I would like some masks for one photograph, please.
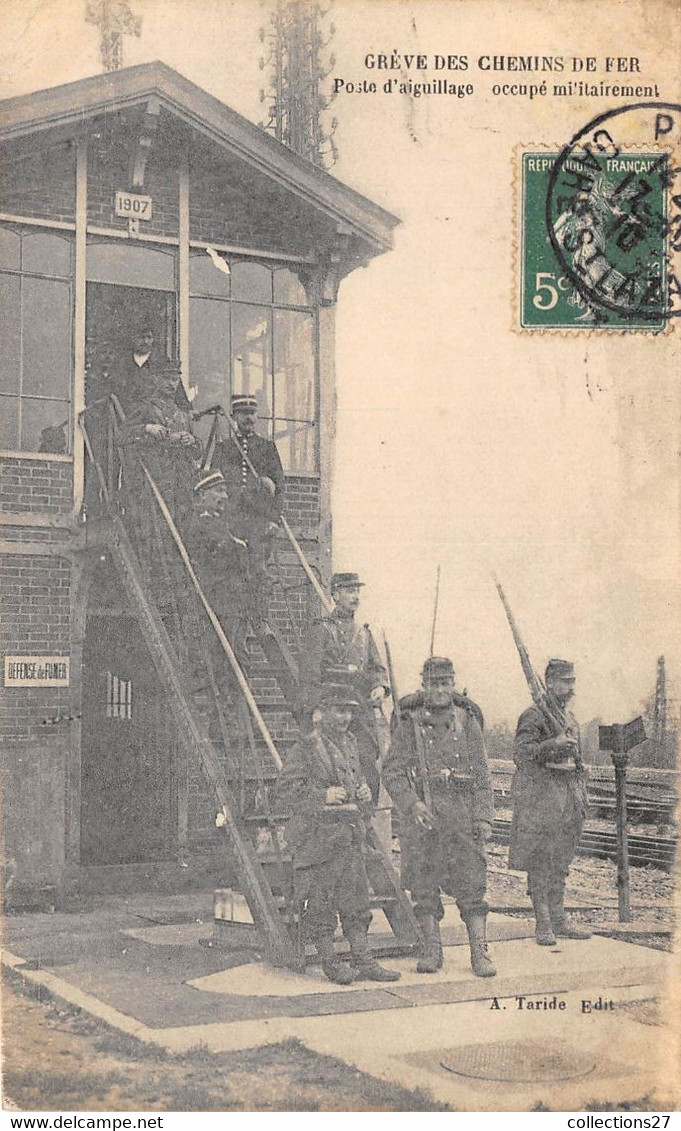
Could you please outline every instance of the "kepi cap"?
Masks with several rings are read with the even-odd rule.
[[[548,663],[545,670],[545,681],[554,678],[575,681],[575,674],[574,663],[563,659],[551,658]]]
[[[424,683],[439,677],[449,677],[454,678],[454,668],[451,659],[443,657],[430,656],[424,663],[422,671],[422,678]]]
[[[240,410],[257,411],[257,399],[253,394],[239,393],[231,395],[231,412],[234,413]]]
[[[358,574],[353,572],[345,572],[341,573],[334,573],[331,578],[330,587],[331,591],[340,588],[347,588],[364,587],[364,583],[360,581]]]
[[[341,706],[359,707],[359,702],[355,690],[352,685],[346,682],[327,682],[322,685],[319,694],[318,704],[321,708],[332,705]]]
[[[221,471],[217,470],[203,475],[194,486],[194,494],[199,494],[203,491],[220,485],[225,483],[224,477]]]

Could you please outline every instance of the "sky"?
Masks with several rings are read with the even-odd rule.
[[[537,669],[553,655],[574,659],[578,674],[577,712],[584,720],[627,721],[653,691],[657,656],[665,653],[672,690],[679,684],[678,492],[679,332],[662,335],[528,333],[515,330],[518,229],[515,171],[522,147],[560,146],[592,117],[614,105],[608,98],[529,99],[495,97],[491,84],[510,75],[485,75],[473,65],[455,80],[474,83],[474,96],[465,98],[339,93],[331,105],[339,157],[332,174],[400,217],[394,248],[341,283],[337,315],[338,428],[333,499],[335,569],[358,569],[366,583],[362,615],[390,638],[402,694],[415,686],[430,643],[437,566],[441,579],[435,651],[453,657],[459,682],[482,704],[489,722],[514,721],[527,702],[527,691],[491,573],[501,578]],[[366,53],[467,54],[472,63],[481,55],[638,56],[644,81],[658,81],[662,99],[681,101],[673,83],[680,46],[670,18],[673,5],[602,0],[587,7],[576,0],[512,3],[495,0],[336,0],[324,25],[335,24],[331,76],[353,81],[378,77],[363,66]],[[252,0],[132,0],[143,24],[140,39],[126,39],[125,64],[161,59],[254,121],[261,119],[262,47],[258,34],[268,10]],[[98,30],[84,22],[85,0],[4,0],[0,98],[98,73]]]

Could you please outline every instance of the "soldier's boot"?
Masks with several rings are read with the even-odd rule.
[[[538,945],[543,946],[554,946],[556,943],[556,938],[553,931],[551,918],[547,898],[545,892],[532,892],[531,896],[535,917],[535,938]]]
[[[340,985],[349,985],[354,981],[357,973],[356,969],[348,963],[339,958],[335,953],[334,948],[333,938],[316,939],[315,946],[321,962],[321,967],[324,974],[330,981]]]
[[[486,914],[480,913],[470,916],[466,922],[470,948],[471,967],[475,975],[479,977],[496,977],[497,971],[490,957],[486,937]]]
[[[566,912],[564,905],[564,886],[549,891],[548,903],[551,923],[556,936],[563,938],[568,938],[580,940],[585,940],[592,937],[591,932],[575,923]]]
[[[368,980],[378,982],[394,982],[400,979],[400,973],[381,966],[376,959],[371,956],[366,930],[360,929],[348,931],[347,937],[350,947],[351,961],[355,971],[355,980]]]
[[[421,937],[420,950],[416,970],[420,973],[434,973],[443,968],[443,952],[441,940],[439,923],[433,914],[419,917],[418,921]]]

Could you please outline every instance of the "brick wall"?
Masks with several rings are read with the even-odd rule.
[[[22,153],[17,161],[3,161],[0,173],[0,210],[17,215],[75,222],[75,147],[69,142],[36,151]]]
[[[3,655],[70,655],[70,562],[54,554],[54,548],[67,534],[67,529],[39,526],[2,524],[2,536],[6,543],[43,543],[51,549],[44,554],[6,552],[0,559],[0,633]],[[30,516],[67,516],[71,513],[73,493],[73,470],[71,461],[50,459],[2,457],[0,461],[0,512]],[[3,688],[0,692],[0,732],[5,738],[22,741],[64,730],[53,719],[68,716],[69,688]]]
[[[2,456],[0,460],[0,511],[33,513],[58,515],[70,513],[73,499],[73,468],[71,462],[43,459],[30,459]]]
[[[88,155],[88,225],[127,231],[128,219],[114,215],[115,191],[130,189],[130,160],[126,146],[110,147],[95,139],[90,143]],[[179,175],[177,169],[177,154],[163,147],[163,141],[161,137],[154,145],[146,166],[144,188],[136,191],[153,198],[152,220],[140,222],[140,235],[163,235],[177,238],[179,229]]]
[[[39,555],[5,554],[0,559],[0,635],[3,641],[3,655],[70,655],[70,562],[63,558]],[[1,689],[0,732],[4,739],[23,740],[64,732],[63,721],[69,714],[69,688],[6,688]]]

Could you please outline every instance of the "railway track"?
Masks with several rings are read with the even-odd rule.
[[[640,867],[651,865],[666,871],[671,871],[674,863],[676,843],[672,837],[666,837],[629,834],[629,861],[631,866]],[[578,849],[578,855],[617,860],[617,840],[615,832],[584,829]],[[501,844],[508,845],[511,821],[500,817],[495,819],[493,829],[494,842]]]

